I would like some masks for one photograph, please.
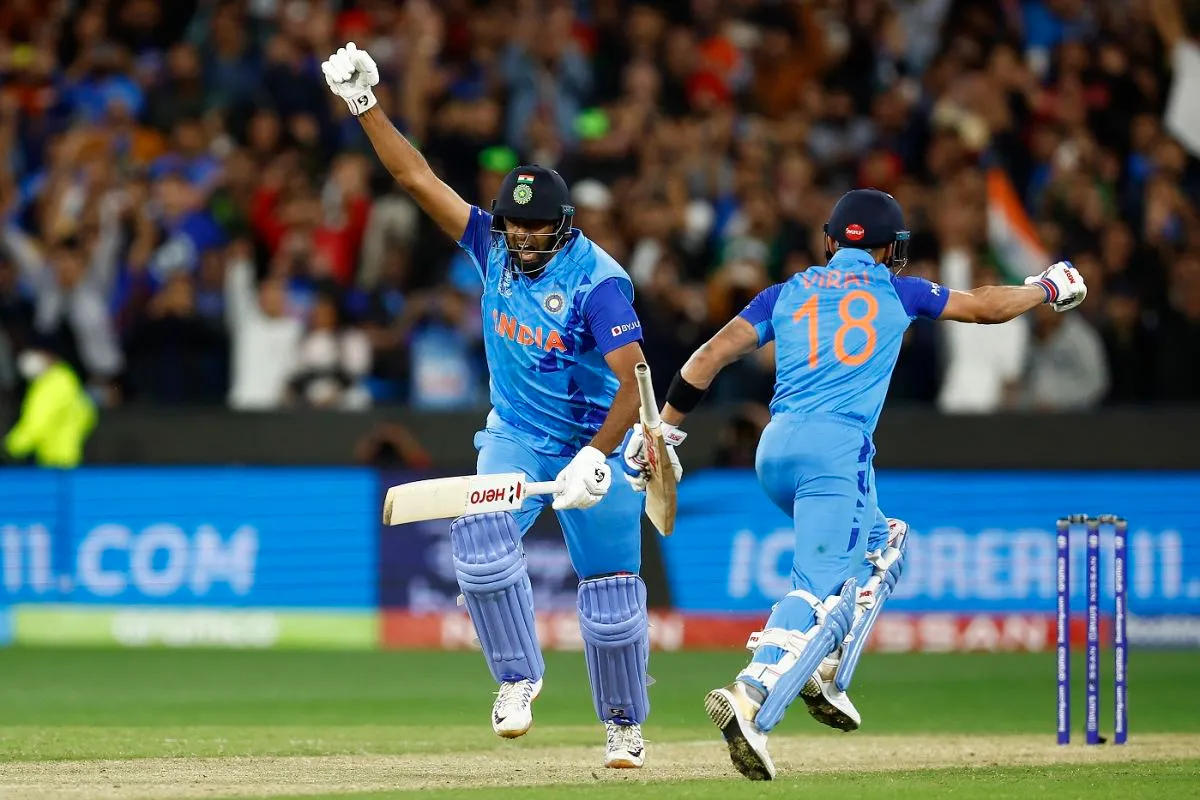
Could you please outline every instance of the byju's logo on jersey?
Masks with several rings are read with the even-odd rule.
[[[613,326],[610,331],[611,336],[618,337],[626,333],[637,330],[641,328],[640,320],[630,323],[625,323],[621,325]]]
[[[557,314],[561,312],[565,306],[565,300],[563,295],[558,292],[552,292],[545,297],[543,302],[543,306],[546,311],[552,314]]]

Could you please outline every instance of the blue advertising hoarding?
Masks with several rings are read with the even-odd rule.
[[[45,603],[115,606],[171,606],[363,609],[377,607],[378,487],[375,471],[363,469],[266,469],[230,467],[209,469],[91,468],[68,472],[11,469],[0,472],[0,606]]]
[[[889,606],[890,612],[1050,612],[1054,601],[1055,519],[1071,513],[1118,514],[1130,521],[1129,604],[1133,615],[1200,615],[1200,517],[1195,510],[1200,494],[1200,473],[879,472],[877,483],[883,512],[909,521],[913,531],[903,577]],[[767,500],[751,470],[711,470],[687,475],[679,488],[679,513],[674,535],[662,541],[673,605],[680,610],[761,613],[788,592],[794,538],[789,518]],[[1083,535],[1075,534],[1072,543],[1073,602],[1083,608]],[[1106,529],[1101,554],[1102,592],[1112,598],[1111,537]]]

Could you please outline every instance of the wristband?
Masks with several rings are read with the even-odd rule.
[[[666,395],[665,402],[684,414],[693,411],[708,391],[698,388],[687,382],[680,371],[675,374]]]
[[[1041,287],[1046,295],[1043,303],[1048,303],[1055,302],[1058,298],[1058,292],[1057,287],[1053,282],[1046,278],[1042,278],[1037,281],[1037,285]]]
[[[363,93],[350,98],[344,98],[351,114],[357,116],[369,110],[377,105],[377,101],[371,89],[367,88]]]

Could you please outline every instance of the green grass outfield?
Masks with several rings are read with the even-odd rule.
[[[849,735],[821,728],[796,705],[771,740],[781,775],[775,783],[749,783],[735,773],[701,705],[706,690],[729,681],[744,662],[744,652],[654,654],[646,768],[637,772],[602,769],[603,728],[595,723],[581,654],[548,653],[546,686],[535,706],[535,727],[522,740],[502,741],[491,733],[488,717],[494,689],[479,653],[365,653],[38,650],[0,649],[0,798],[113,800],[246,797],[364,798],[489,797],[520,787],[521,798],[748,798],[793,796],[796,789],[862,792],[885,797],[1200,797],[1200,653],[1137,650],[1130,656],[1130,743],[1124,747],[1083,747],[1082,656],[1076,658],[1075,743],[1065,749],[1054,745],[1054,655],[868,655],[858,670],[854,696],[865,720],[863,730]],[[1101,727],[1112,732],[1111,653],[1102,654]]]

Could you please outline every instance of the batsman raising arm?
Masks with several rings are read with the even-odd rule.
[[[705,708],[727,741],[734,765],[750,779],[772,779],[776,773],[767,749],[767,734],[780,722],[787,707],[799,696],[817,721],[844,730],[857,730],[861,717],[845,693],[874,622],[901,574],[908,525],[885,517],[878,506],[873,465],[873,436],[906,328],[916,316],[972,323],[1003,323],[1048,302],[1058,313],[1078,306],[1087,295],[1083,279],[1069,262],[1058,262],[1020,286],[987,286],[968,292],[952,291],[919,277],[900,277],[892,271],[905,267],[908,238],[900,206],[890,194],[864,188],[846,193],[833,209],[826,230],[827,265],[813,267],[761,292],[744,310],[690,357],[670,385],[661,417],[670,438],[683,441],[677,428],[725,366],[774,340],[777,382],[770,408],[772,419],[762,433],[755,462],[759,480],[770,499],[794,521],[795,543],[791,591],[773,607],[764,629],[749,638],[752,660],[731,685],[709,692]],[[641,463],[642,435],[638,427],[626,438],[625,457],[629,472],[636,473]]]
[[[372,57],[349,42],[321,65],[328,85],[358,119],[383,165],[429,216],[469,254],[483,282],[482,307],[492,409],[484,429],[475,434],[478,474],[523,472],[532,481],[560,480],[563,487],[552,499],[579,580],[578,605],[595,710],[607,730],[606,767],[640,767],[644,761],[641,727],[649,711],[647,688],[648,634],[646,589],[639,573],[641,497],[622,481],[612,486],[612,470],[620,467],[617,445],[637,417],[639,403],[634,367],[643,360],[640,323],[632,307],[633,285],[625,270],[571,224],[574,212],[565,182],[557,172],[535,165],[518,167],[506,176],[489,212],[467,203],[439,178],[377,107],[372,89],[380,79]],[[492,712],[493,731],[507,739],[524,735],[532,725],[531,704],[542,688],[544,664],[535,626],[532,594],[521,542],[547,501],[546,495],[534,497],[518,512],[469,514],[453,521],[450,530],[452,556],[459,584],[490,670],[500,688]]]

